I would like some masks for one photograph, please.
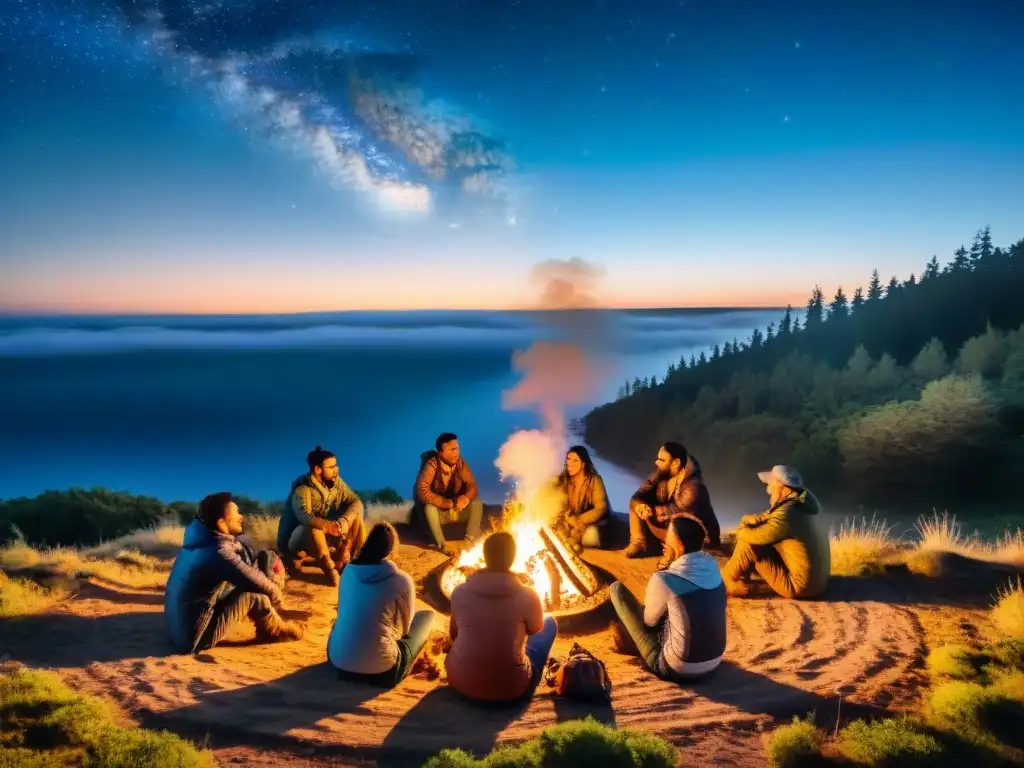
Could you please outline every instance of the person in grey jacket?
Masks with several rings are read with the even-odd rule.
[[[405,678],[428,639],[433,625],[434,613],[429,610],[414,611],[416,603],[414,580],[390,559],[399,542],[398,534],[390,523],[378,522],[371,529],[363,546],[342,572],[338,596],[338,614],[328,639],[328,658],[343,679],[389,688],[393,687]]]
[[[186,529],[182,548],[175,559],[165,590],[164,614],[166,625],[173,645],[180,653],[194,653],[214,647],[235,626],[247,621],[255,624],[260,641],[297,640],[303,636],[303,625],[283,620],[277,612],[283,601],[281,590],[257,565],[257,554],[236,537],[242,532],[243,517],[229,492],[209,494],[200,503],[196,518]]]
[[[671,681],[683,681],[704,677],[719,666],[726,646],[726,591],[717,563],[713,556],[701,550],[706,536],[705,527],[696,519],[682,514],[670,519],[666,541],[679,555],[665,570],[654,573],[647,585],[644,605],[640,605],[621,582],[612,583],[610,597],[617,614],[648,668],[659,678]]]

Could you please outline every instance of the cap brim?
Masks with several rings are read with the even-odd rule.
[[[760,481],[765,484],[769,484],[771,482],[773,475],[771,471],[764,471],[759,473],[758,471],[757,476]]]

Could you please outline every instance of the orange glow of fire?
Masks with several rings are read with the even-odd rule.
[[[540,533],[542,522],[524,511],[504,527],[514,536],[516,543],[516,557],[511,569],[513,573],[525,575],[529,583],[535,590],[546,608],[550,607],[553,586],[545,562],[545,545]],[[480,569],[485,567],[482,540],[474,546],[461,553],[454,566],[445,573],[443,589],[450,596],[453,589],[467,579],[461,568]],[[558,569],[561,576],[559,593],[562,601],[570,597],[582,595],[558,564]]]

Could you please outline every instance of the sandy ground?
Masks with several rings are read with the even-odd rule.
[[[461,701],[441,682],[417,674],[387,693],[339,681],[326,663],[325,643],[336,614],[336,592],[311,568],[307,577],[289,582],[289,616],[308,620],[307,635],[299,642],[255,646],[244,633],[198,657],[171,655],[163,635],[162,592],[133,590],[94,581],[84,585],[77,596],[51,612],[6,623],[0,636],[0,653],[34,666],[57,669],[77,688],[113,699],[126,717],[145,726],[168,729],[208,741],[224,764],[269,765],[417,765],[444,747],[460,746],[481,755],[498,743],[526,738],[557,722],[590,714],[607,722],[656,732],[681,747],[686,764],[763,765],[761,731],[781,719],[814,711],[819,722],[833,726],[838,716],[862,715],[877,708],[904,710],[915,706],[930,625],[970,636],[990,601],[980,592],[950,600],[948,589],[920,588],[905,578],[833,581],[826,601],[799,602],[768,598],[730,600],[727,660],[712,679],[689,688],[661,682],[643,670],[637,659],[615,652],[609,628],[578,638],[559,637],[553,654],[563,658],[575,639],[605,660],[614,685],[612,707],[585,706],[559,699],[543,684],[528,708],[510,711],[482,710]],[[657,558],[628,562],[616,552],[590,552],[586,558],[615,575],[640,597]],[[396,560],[420,582],[443,558],[434,552],[404,543]],[[438,615],[436,630],[447,631],[447,618]]]

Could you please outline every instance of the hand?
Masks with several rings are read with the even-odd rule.
[[[654,513],[656,519],[659,523],[663,523],[667,522],[670,516],[668,507],[665,505],[655,506]]]
[[[652,510],[650,506],[646,504],[638,504],[635,509],[638,517],[642,520],[646,520],[652,515]]]
[[[470,502],[466,495],[460,495],[456,501],[456,508],[458,512],[460,512],[467,507]]]
[[[274,609],[280,611],[284,609],[284,598],[282,592],[279,590],[275,590],[270,596],[271,602]]]

